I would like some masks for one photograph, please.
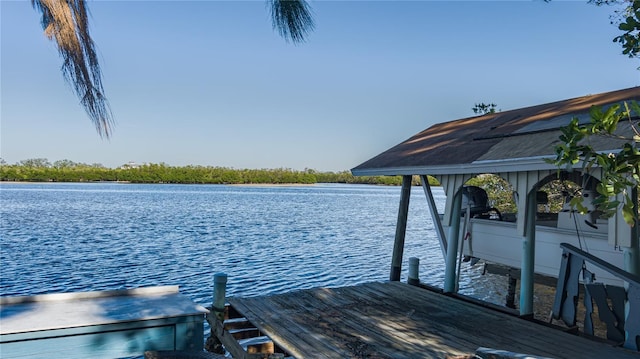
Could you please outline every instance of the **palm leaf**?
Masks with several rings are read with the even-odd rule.
[[[314,21],[309,6],[305,0],[269,0],[271,7],[271,13],[273,26],[279,33],[282,37],[295,43],[300,43],[305,41],[308,33],[314,29]]]
[[[62,71],[65,78],[71,85],[101,137],[109,138],[114,123],[111,111],[104,93],[101,78],[101,73],[93,42],[89,33],[87,18],[87,8],[84,0],[31,0],[34,8],[42,14],[42,25],[46,36],[57,44],[59,53],[63,59]],[[307,34],[314,29],[314,22],[308,5],[305,0],[267,0],[271,7],[271,12],[274,28],[286,39],[296,43],[304,42]]]
[[[71,85],[101,137],[106,138],[110,136],[113,125],[113,119],[103,88],[101,80],[101,73],[96,54],[93,41],[89,33],[87,18],[87,10],[84,0],[32,0],[32,6],[42,14],[42,25],[46,36],[57,44],[58,50],[63,60],[62,71],[65,78]]]

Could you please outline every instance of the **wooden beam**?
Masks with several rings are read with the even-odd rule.
[[[511,267],[500,264],[495,263],[485,262],[483,270],[488,273],[493,274],[507,276],[511,276],[515,278],[521,278],[521,270],[518,268]],[[534,283],[556,288],[558,279],[554,277],[536,273],[534,276]]]
[[[400,279],[401,270],[406,230],[411,188],[412,176],[403,176],[401,193],[395,237],[392,258],[390,274],[390,281],[399,281]]]
[[[609,272],[620,278],[626,282],[635,284],[640,287],[640,276],[621,269],[589,253],[579,249],[571,244],[565,243],[561,243],[560,246],[563,250],[567,252],[577,256],[581,259],[587,260],[589,263],[594,265],[599,268]]]

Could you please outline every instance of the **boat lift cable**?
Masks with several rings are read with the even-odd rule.
[[[468,203],[467,205],[463,227],[463,238],[460,242],[459,247],[459,253],[457,265],[456,291],[456,293],[459,288],[460,276],[465,240],[470,239],[469,225],[470,227],[471,205]]]
[[[576,212],[572,212],[573,216],[574,225],[576,230],[576,234],[578,239],[578,243],[581,250],[583,250],[588,253],[589,253],[586,240],[584,244],[585,246],[584,250],[582,247],[582,239],[580,235],[580,232],[577,221],[577,217]],[[586,278],[588,277],[587,273],[591,273],[591,272],[587,270],[586,263],[584,260],[582,264],[583,278],[587,279]],[[592,282],[594,278],[592,277],[588,282]]]
[[[572,211],[572,215],[577,237],[580,250],[584,250],[582,246],[582,242],[579,229],[578,226],[575,211]],[[586,243],[585,244],[586,246]]]
[[[576,231],[576,233],[578,240],[579,247],[580,249],[585,251],[585,252],[589,253],[589,251],[586,240],[584,240],[584,249],[583,249],[582,242],[582,238],[580,235],[580,230],[577,221],[576,215],[574,214],[573,216],[574,224]],[[586,219],[585,222],[587,222]]]

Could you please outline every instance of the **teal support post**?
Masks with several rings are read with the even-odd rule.
[[[635,275],[640,276],[640,230],[638,229],[639,225],[636,224],[635,226],[631,227],[631,237],[630,244],[629,248],[626,248],[624,255],[624,266],[626,271]],[[638,213],[638,192],[637,188],[632,189],[632,194],[631,198],[634,199],[634,213]]]
[[[638,227],[637,225],[630,229],[632,236],[630,244],[632,245],[624,250],[624,269],[628,272],[638,276],[640,276],[640,242],[638,238]]]
[[[400,280],[405,238],[408,213],[411,189],[412,176],[408,175],[404,175],[402,181],[401,197],[399,209],[394,244],[392,256],[392,260],[390,274],[390,281],[398,281]]]
[[[462,191],[458,190],[453,200],[453,204],[451,214],[451,218],[449,232],[447,240],[447,248],[445,264],[445,273],[444,292],[449,293],[456,292],[457,288],[456,277],[457,279],[456,270],[457,252],[459,245],[459,237],[462,200]]]
[[[636,234],[636,238],[632,239],[632,244],[633,246],[629,248],[626,260],[627,262],[626,267],[627,265],[627,271],[635,275],[640,276],[640,246],[639,241]],[[632,231],[638,232],[637,226]]]
[[[536,190],[534,189],[528,193],[526,201],[526,209],[524,214],[525,218],[525,235],[523,239],[522,264],[521,273],[520,302],[520,316],[533,315],[534,277],[535,261],[535,227],[537,206],[536,197]]]

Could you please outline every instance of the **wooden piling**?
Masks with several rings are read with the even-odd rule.
[[[412,176],[405,175],[402,180],[401,197],[399,208],[393,251],[392,256],[392,261],[390,273],[390,281],[399,281],[400,279],[402,260],[404,248],[407,220],[412,182]]]
[[[205,349],[210,352],[221,354],[225,353],[224,347],[218,338],[215,332],[215,324],[218,320],[220,323],[224,322],[226,291],[227,275],[224,273],[216,273],[214,276],[214,285],[212,309],[209,315],[209,321],[211,328],[211,333],[205,344]]]
[[[220,321],[224,321],[224,317],[226,294],[227,274],[223,273],[216,273],[214,276],[214,286],[213,301],[213,305],[212,309],[215,314]]]
[[[419,277],[419,258],[415,257],[410,257],[409,260],[409,265],[408,284],[413,285],[419,285],[420,282]]]

